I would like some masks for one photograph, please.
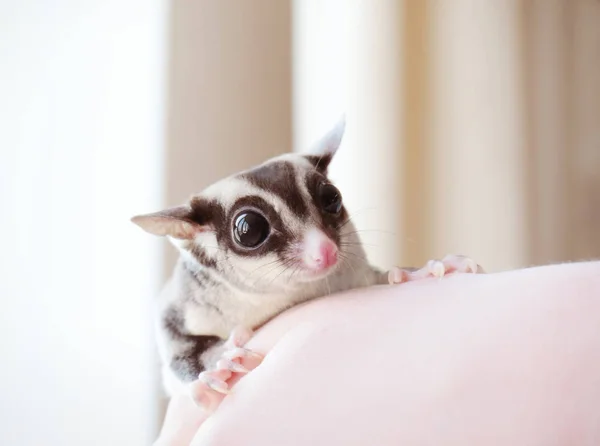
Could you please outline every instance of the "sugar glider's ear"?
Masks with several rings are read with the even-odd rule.
[[[132,222],[139,226],[148,233],[159,236],[169,236],[178,239],[187,240],[191,240],[199,233],[207,230],[207,227],[197,215],[197,211],[188,205],[181,205],[153,213],[138,215],[131,218]]]
[[[329,165],[338,149],[341,143],[345,131],[346,123],[345,115],[342,115],[334,127],[327,132],[319,141],[315,143],[309,152],[306,157],[315,167],[319,171],[326,173]]]

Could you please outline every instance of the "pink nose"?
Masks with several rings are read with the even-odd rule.
[[[323,241],[320,245],[318,250],[316,254],[313,258],[316,264],[320,269],[324,269],[334,265],[337,261],[338,251],[336,245],[330,241]]]

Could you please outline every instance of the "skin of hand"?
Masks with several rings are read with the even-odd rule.
[[[547,266],[486,275],[461,275],[411,282],[398,286],[382,286],[333,296],[291,309],[260,329],[247,346],[268,354],[261,365],[239,381],[208,420],[200,409],[195,407],[188,396],[176,396],[172,400],[160,439],[155,443],[160,446],[253,444],[270,445],[395,445],[400,444],[423,445],[565,445],[592,446],[600,443],[600,261]]]

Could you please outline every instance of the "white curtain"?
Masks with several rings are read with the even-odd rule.
[[[2,237],[0,280],[0,346],[2,361],[0,369],[0,444],[17,446],[44,445],[148,445],[157,431],[156,374],[148,308],[161,280],[160,244],[136,230],[128,220],[133,213],[162,206],[163,119],[166,6],[161,0],[39,0],[35,1],[7,1],[0,3],[0,225]]]

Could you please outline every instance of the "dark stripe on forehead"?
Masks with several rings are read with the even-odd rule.
[[[343,205],[339,213],[340,214],[331,214],[321,211],[319,217],[319,222],[320,227],[325,233],[329,237],[337,244],[339,245],[340,241],[340,227],[348,217],[347,211]],[[319,185],[324,182],[330,182],[325,175],[315,170],[314,170],[307,173],[304,179],[307,188],[313,200],[318,206],[319,200],[318,194],[319,190]]]
[[[302,218],[306,218],[309,214],[308,206],[303,196],[300,191],[296,176],[296,172],[292,163],[287,161],[276,161],[260,166],[248,172],[243,173],[241,177],[257,187],[264,190],[272,193],[280,197],[293,213]]]

